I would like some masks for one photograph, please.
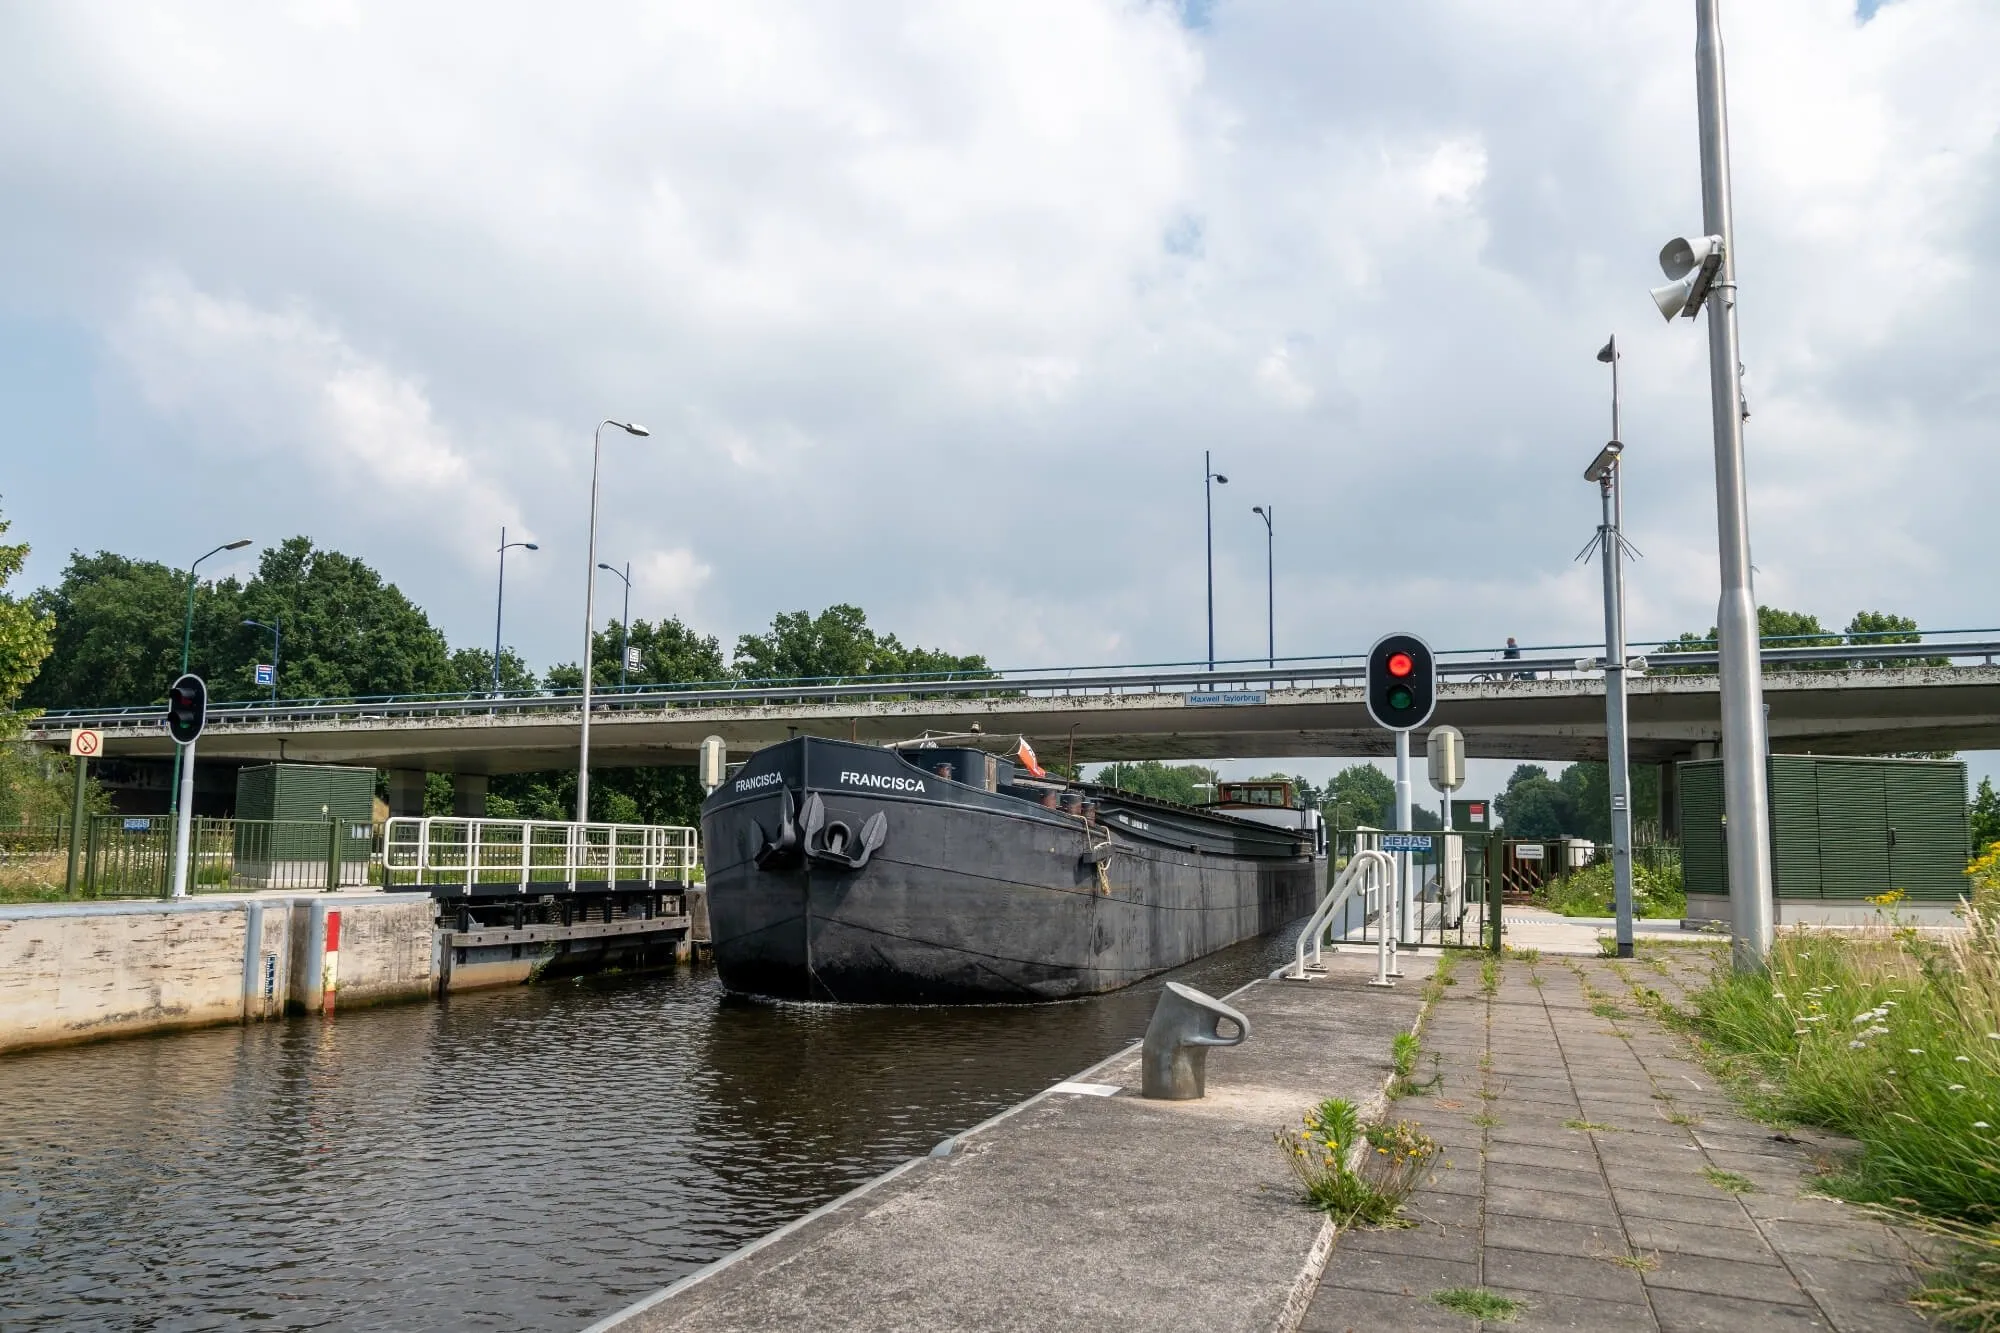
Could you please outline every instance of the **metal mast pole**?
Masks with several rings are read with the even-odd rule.
[[[1602,510],[1600,533],[1605,605],[1607,764],[1610,791],[1617,957],[1633,957],[1634,939],[1629,782],[1625,664],[1626,649],[1622,619],[1622,565],[1620,457],[1613,457],[1599,480]],[[1617,443],[1619,423],[1618,358],[1614,336],[1607,344],[1613,380],[1613,441]]]
[[[619,682],[621,689],[626,685],[629,656],[629,623],[630,565],[627,561],[622,577],[625,584],[621,624],[621,658]]]
[[[1696,0],[1698,93],[1704,222],[1707,233],[1723,238],[1722,266],[1707,298],[1721,585],[1718,618],[1728,876],[1734,929],[1733,958],[1738,970],[1762,969],[1773,932],[1765,717],[1761,684],[1759,625],[1751,578],[1736,302],[1736,253],[1733,230],[1723,50],[1717,0]]]
[[[504,605],[504,574],[505,554],[507,549],[506,530],[503,524],[500,535],[498,588],[496,595],[496,619],[495,644],[492,662],[492,693],[497,698],[501,689],[500,667],[502,647],[502,620]]]
[[[1212,460],[1209,451],[1204,450],[1205,542],[1207,599],[1207,657],[1209,670],[1213,672],[1215,655],[1212,540]]]
[[[1267,506],[1265,516],[1267,531],[1267,667],[1275,670],[1275,611],[1274,588],[1274,506]]]
[[[576,807],[576,820],[580,823],[588,822],[589,780],[588,768],[592,693],[594,604],[595,571],[595,540],[599,494],[599,461],[601,453],[601,430],[606,421],[599,424],[593,435],[593,460],[586,564],[587,574],[585,635],[582,682],[580,744]]]

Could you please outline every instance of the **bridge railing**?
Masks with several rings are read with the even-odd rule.
[[[691,827],[443,817],[394,817],[385,823],[381,857],[384,887],[459,887],[528,894],[670,881],[690,883],[699,857],[698,834]]]
[[[875,677],[732,681],[628,687],[601,691],[593,699],[593,713],[915,698],[1043,697],[1146,693],[1200,693],[1352,685],[1365,673],[1361,656],[1280,659],[1276,666],[1218,663],[1215,668],[1185,663]],[[474,715],[578,715],[581,695],[561,689],[500,694],[457,694],[211,703],[207,715],[213,725],[288,728],[304,722],[370,725],[395,720]],[[1979,660],[1990,666],[2000,651],[2000,638],[1944,640],[1929,635],[1920,643],[1893,642],[1764,646],[1761,657],[1767,671],[1822,666],[1860,667]],[[1594,675],[1601,667],[1592,644],[1523,649],[1520,657],[1506,659],[1491,649],[1440,654],[1437,671],[1445,680],[1506,684]],[[161,704],[56,710],[29,721],[30,732],[49,737],[83,725],[116,731],[157,730],[163,725]],[[1642,659],[1651,671],[1714,671],[1719,661],[1714,650],[1659,644]],[[1962,631],[1991,636],[1999,631]]]

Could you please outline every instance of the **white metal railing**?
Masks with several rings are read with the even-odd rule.
[[[667,880],[688,884],[699,856],[698,835],[691,827],[439,817],[398,817],[389,819],[384,828],[382,858],[384,888],[400,885],[486,886],[503,890],[511,884],[523,893],[575,888],[579,881],[612,885]]]
[[[1302,931],[1296,945],[1295,965],[1287,975],[1301,980],[1305,977],[1309,952],[1314,966],[1320,966],[1323,939],[1334,917],[1356,893],[1360,893],[1364,922],[1371,916],[1393,914],[1396,862],[1389,854],[1378,850],[1358,850],[1351,858]],[[1385,918],[1378,929],[1379,948],[1385,953],[1380,971],[1386,977],[1389,970],[1388,951],[1393,948],[1394,924]]]

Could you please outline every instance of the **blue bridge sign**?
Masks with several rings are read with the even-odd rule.
[[[1389,833],[1381,836],[1381,850],[1388,852],[1430,852],[1433,847],[1433,837],[1428,834],[1409,834]]]

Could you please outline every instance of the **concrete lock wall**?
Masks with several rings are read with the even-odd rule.
[[[365,897],[195,899],[191,901],[37,905],[0,908],[0,1051],[169,1029],[265,1019],[290,1011],[330,1011],[329,997],[344,1005],[430,997],[438,972],[428,896],[371,894]],[[339,952],[327,968],[328,917],[336,917]]]

